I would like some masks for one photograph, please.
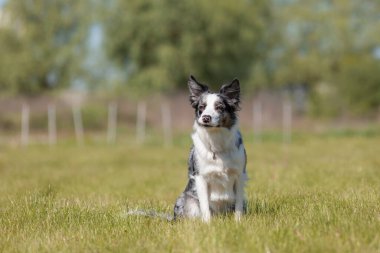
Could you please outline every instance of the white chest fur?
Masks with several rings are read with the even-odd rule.
[[[234,187],[236,180],[245,180],[242,176],[245,164],[245,157],[243,145],[236,146],[236,144],[239,137],[237,126],[230,129],[221,128],[219,129],[207,129],[199,127],[195,123],[194,128],[194,132],[192,136],[195,150],[197,166],[199,170],[199,176],[202,176],[208,185],[210,201],[216,202],[221,201],[233,202],[235,198]]]

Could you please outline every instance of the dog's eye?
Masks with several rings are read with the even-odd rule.
[[[216,110],[223,112],[225,108],[224,107],[223,105],[217,105],[216,108]]]
[[[205,108],[205,105],[199,105],[198,110],[202,112]]]

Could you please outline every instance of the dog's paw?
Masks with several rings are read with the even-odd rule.
[[[237,211],[235,213],[235,220],[236,222],[240,222],[241,221],[242,213],[243,212]]]
[[[211,217],[210,213],[206,213],[202,215],[202,221],[205,223],[209,223],[211,219]]]

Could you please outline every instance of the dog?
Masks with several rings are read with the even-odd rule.
[[[193,145],[191,149],[188,161],[188,182],[182,194],[177,198],[174,208],[174,220],[181,218],[200,218],[205,222],[210,222],[212,215],[221,214],[234,213],[236,221],[239,221],[246,210],[246,203],[244,190],[247,179],[247,174],[246,170],[247,158],[241,134],[239,128],[237,112],[240,110],[240,85],[238,79],[234,79],[231,83],[223,85],[218,93],[210,92],[208,86],[199,82],[191,75],[188,81],[188,85],[190,92],[190,102],[195,111],[195,117],[192,136]]]

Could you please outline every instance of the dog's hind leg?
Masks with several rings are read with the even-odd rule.
[[[186,198],[185,200],[185,195],[183,192],[177,199],[174,206],[174,220],[178,220],[176,219],[183,217],[185,214],[184,210],[185,208]]]
[[[178,198],[175,204],[174,209],[174,220],[176,220],[180,218],[193,218],[200,217],[201,212],[200,211],[199,202],[197,198],[190,196],[186,193],[182,193]]]
[[[191,198],[187,198],[185,206],[185,216],[191,218],[197,218],[201,216],[201,213],[198,199],[193,198],[189,197]]]

